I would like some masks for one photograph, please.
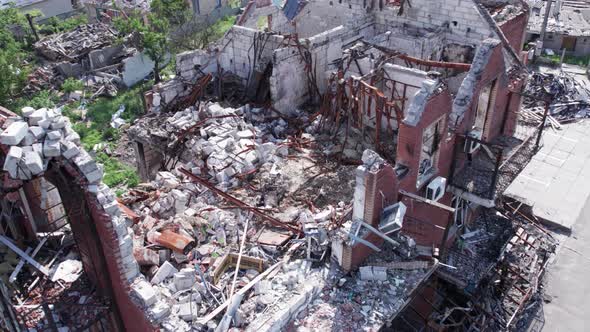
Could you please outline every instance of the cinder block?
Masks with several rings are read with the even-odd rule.
[[[43,162],[39,154],[33,151],[29,151],[31,152],[25,152],[24,155],[24,161],[26,166],[33,175],[37,175],[43,172],[44,170],[43,166]]]
[[[154,288],[145,280],[142,280],[132,285],[131,289],[133,294],[140,299],[140,300],[145,307],[148,307],[156,303],[157,299],[156,292]]]
[[[153,284],[158,284],[165,280],[167,278],[177,273],[178,273],[178,271],[172,264],[167,261],[165,261],[159,268],[156,272],[151,280],[152,285]]]
[[[0,135],[0,143],[7,145],[18,145],[23,139],[27,133],[29,128],[27,122],[18,121],[9,125]]]

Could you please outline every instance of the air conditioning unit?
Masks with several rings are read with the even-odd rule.
[[[481,145],[478,141],[467,139],[466,138],[465,147],[465,152],[470,154],[475,152],[480,146]],[[470,132],[469,131],[468,137],[473,138],[479,140],[481,140],[482,136],[482,132],[478,130],[474,130]]]
[[[439,176],[432,180],[428,185],[426,189],[426,198],[433,201],[437,201],[442,198],[445,192],[446,188],[446,178],[442,177]]]

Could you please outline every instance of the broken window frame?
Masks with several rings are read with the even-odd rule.
[[[418,174],[416,183],[416,187],[419,189],[438,172],[438,162],[440,151],[440,145],[444,131],[445,120],[445,116],[443,115],[423,130],[420,151],[420,157],[418,165]],[[429,161],[430,165],[422,167],[422,165],[425,161]]]

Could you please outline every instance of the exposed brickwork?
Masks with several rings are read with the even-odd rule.
[[[382,169],[375,173],[369,173],[366,179],[365,210],[365,222],[374,226],[378,226],[380,219],[381,211],[386,207],[397,202],[398,192],[398,182],[393,167],[387,163]]]

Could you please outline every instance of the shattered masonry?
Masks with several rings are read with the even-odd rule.
[[[270,1],[250,1],[237,23],[217,44],[176,56],[177,77],[157,85],[144,96],[150,112],[133,123],[126,133],[132,141],[142,184],[118,197],[102,183],[103,170],[83,148],[68,119],[57,109],[21,109],[22,117],[2,109],[2,217],[11,233],[0,234],[0,255],[11,258],[0,276],[22,274],[16,283],[1,278],[1,316],[4,322],[26,321],[26,328],[68,328],[76,330],[106,326],[115,331],[226,331],[231,327],[247,330],[377,330],[384,326],[448,326],[452,318],[442,315],[452,304],[431,305],[441,293],[469,308],[463,324],[481,325],[491,305],[509,307],[510,317],[496,316],[485,326],[509,330],[536,289],[553,244],[540,230],[529,228],[520,213],[490,212],[501,202],[502,189],[514,176],[500,170],[519,168],[511,157],[532,140],[517,135],[517,119],[526,72],[520,57],[529,8],[521,1],[420,0],[392,2],[350,0],[340,2],[288,0],[281,8]],[[509,280],[524,279],[502,290],[511,295],[523,289],[515,306],[495,297],[485,278],[492,270]],[[46,40],[38,46],[52,57],[75,57],[77,53],[56,52]],[[498,219],[494,229],[481,220]],[[519,269],[525,265],[535,267],[525,273]],[[42,298],[51,293],[51,304]],[[13,305],[25,299],[26,306]]]

